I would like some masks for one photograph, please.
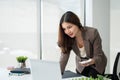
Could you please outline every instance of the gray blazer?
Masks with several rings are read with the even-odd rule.
[[[101,40],[101,38],[97,30],[97,29],[90,27],[84,27],[85,30],[82,32],[82,34],[84,45],[86,51],[87,57],[92,58],[94,58],[95,62],[95,63],[94,65],[90,65],[95,69],[100,73],[102,74],[105,70],[106,65],[107,63],[107,59],[102,49]],[[72,46],[72,48],[76,55],[76,69],[81,73],[83,71],[84,67],[82,66],[80,66],[79,61],[81,61],[80,51],[79,50],[77,46],[76,41]],[[60,62],[61,72],[64,73],[65,68],[69,58],[70,54],[71,53],[65,54],[61,53]]]

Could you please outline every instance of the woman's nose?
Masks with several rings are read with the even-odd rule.
[[[69,33],[70,33],[70,32],[69,28],[66,32]]]

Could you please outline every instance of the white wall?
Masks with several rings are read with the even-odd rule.
[[[93,26],[97,28],[98,28],[100,34],[102,39],[102,43],[104,52],[107,57],[107,64],[106,73],[109,73],[110,69],[110,0],[93,0]]]
[[[111,9],[110,14],[111,12],[110,17],[111,17],[110,20],[110,66],[111,70],[110,70],[112,73],[115,58],[118,52],[120,52],[120,36],[119,38],[120,30],[120,0],[111,0],[111,7],[110,11]]]

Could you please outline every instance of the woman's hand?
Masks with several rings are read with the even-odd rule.
[[[87,67],[88,66],[95,64],[95,63],[94,59],[90,59],[85,61],[79,62],[81,66]]]

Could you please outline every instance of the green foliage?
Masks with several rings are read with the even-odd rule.
[[[108,76],[97,75],[97,78],[93,78],[92,76],[88,78],[89,77],[85,77],[79,78],[79,77],[71,79],[74,80],[110,80],[106,77]]]
[[[29,57],[23,56],[19,56],[15,58],[18,60],[17,61],[21,63],[24,63],[27,59]]]

